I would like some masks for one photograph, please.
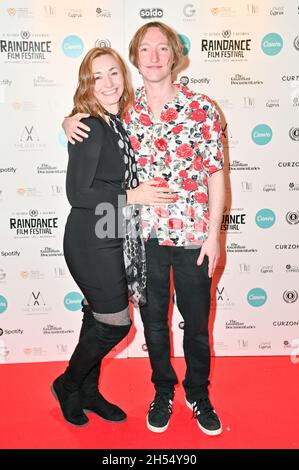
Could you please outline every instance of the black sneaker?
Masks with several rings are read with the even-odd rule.
[[[204,397],[196,400],[190,400],[186,398],[186,403],[189,408],[193,410],[193,417],[197,419],[198,427],[206,434],[212,436],[218,435],[222,433],[222,426],[220,421],[215,411],[212,406],[210,401],[208,397]]]
[[[147,415],[147,426],[150,431],[159,433],[164,432],[167,428],[169,424],[170,416],[172,413],[173,393],[161,392],[156,392],[155,398],[150,405],[149,411]]]

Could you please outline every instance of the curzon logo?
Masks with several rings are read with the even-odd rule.
[[[0,295],[0,314],[4,313],[7,309],[7,305],[8,306],[6,298],[4,296]]]
[[[265,54],[271,56],[277,55],[282,49],[283,45],[283,41],[281,36],[279,34],[275,33],[269,33],[262,39],[261,46],[262,49]]]
[[[247,295],[247,300],[249,304],[250,305],[254,307],[259,307],[265,304],[267,300],[267,295],[264,289],[260,288],[254,288],[250,290]]]
[[[265,229],[269,228],[273,226],[276,220],[276,217],[274,213],[271,209],[264,208],[257,212],[255,219],[256,224],[261,228]]]
[[[153,18],[162,18],[163,16],[163,10],[160,8],[151,8],[153,9],[148,8],[146,9],[141,9],[140,12],[140,17],[144,19]]]
[[[81,38],[75,35],[71,35],[66,37],[63,41],[62,45],[62,49],[64,53],[67,57],[73,58],[77,58],[78,57],[82,54],[84,47],[83,40],[82,42]]]
[[[272,137],[272,130],[268,125],[264,124],[260,124],[256,126],[255,126],[253,130],[252,131],[251,136],[254,143],[258,145],[265,145],[269,143],[271,141]]]
[[[64,298],[64,304],[65,308],[71,311],[77,311],[81,309],[81,303],[83,299],[83,295],[77,292],[69,292]]]

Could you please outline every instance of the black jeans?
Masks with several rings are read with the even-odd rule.
[[[170,295],[170,267],[173,266],[174,283],[178,308],[184,320],[184,336],[183,345],[186,364],[186,373],[183,384],[187,397],[200,397],[207,396],[208,392],[210,365],[210,351],[208,327],[210,304],[210,294],[211,280],[208,276],[208,258],[205,256],[202,266],[197,266],[196,262],[200,252],[200,248],[191,248],[163,246],[159,245],[157,239],[151,238],[146,243],[147,267],[147,304],[140,309],[149,356],[152,369],[152,381],[157,391],[173,391],[177,378],[170,359],[170,345],[168,321],[168,314]]]

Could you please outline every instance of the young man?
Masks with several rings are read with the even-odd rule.
[[[130,45],[130,60],[138,68],[145,85],[136,92],[134,105],[124,121],[135,152],[140,183],[153,179],[162,187],[170,187],[177,192],[177,202],[159,207],[143,206],[143,234],[146,241],[147,269],[147,304],[140,309],[143,322],[146,342],[152,369],[152,379],[156,393],[147,415],[147,427],[154,432],[164,432],[169,423],[177,378],[170,359],[170,346],[168,320],[170,271],[172,265],[178,307],[184,319],[184,337],[183,344],[187,370],[183,384],[186,394],[186,405],[192,409],[200,430],[209,435],[219,435],[222,431],[221,423],[210,402],[208,392],[210,365],[210,352],[208,326],[210,306],[210,292],[211,282],[220,254],[219,238],[221,221],[224,205],[224,183],[220,120],[219,115],[210,99],[202,94],[194,93],[182,86],[172,84],[172,74],[182,61],[182,46],[175,32],[165,24],[158,22],[144,24],[135,34]],[[82,115],[65,120],[64,127],[70,141],[79,140],[87,135],[83,131],[88,129],[78,122]]]

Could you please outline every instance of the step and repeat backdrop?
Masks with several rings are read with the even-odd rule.
[[[291,0],[256,0],[252,3],[244,0],[143,1],[127,0],[50,0],[2,1],[0,7],[0,69],[1,143],[0,183],[1,235],[0,268],[0,363],[68,360],[77,341],[81,320],[81,294],[68,272],[64,259],[62,245],[64,227],[69,208],[65,193],[65,180],[67,160],[66,140],[61,128],[62,118],[70,112],[80,64],[86,52],[94,46],[113,46],[128,62],[128,44],[136,29],[148,21],[161,20],[177,30],[184,47],[187,63],[176,79],[192,89],[210,96],[221,111],[225,160],[227,201],[221,228],[222,257],[213,283],[211,321],[213,353],[218,356],[263,355],[290,355],[294,361],[299,348],[299,120],[299,2]],[[138,357],[147,355],[139,313],[136,309],[134,314],[135,329],[112,354],[118,357]],[[183,322],[173,294],[172,332],[174,356],[182,356]],[[134,87],[141,85],[139,73],[130,65]]]

